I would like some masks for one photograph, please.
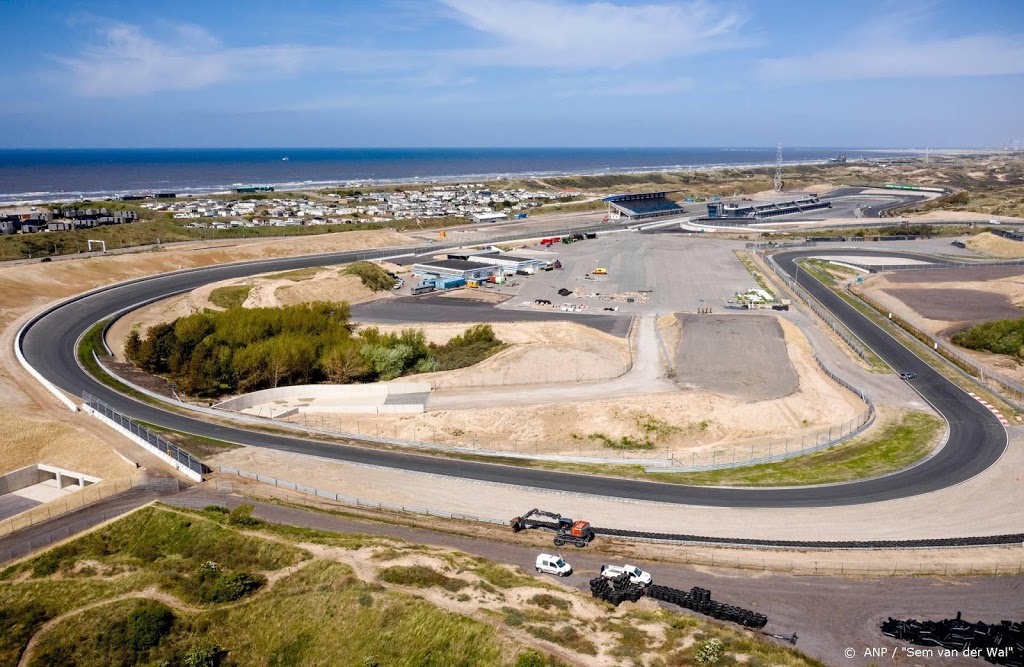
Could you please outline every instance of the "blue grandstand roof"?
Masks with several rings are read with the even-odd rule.
[[[629,194],[615,195],[604,198],[603,201],[609,202],[626,201],[664,197],[672,192],[678,192],[676,191],[666,191],[662,192],[654,192]]]

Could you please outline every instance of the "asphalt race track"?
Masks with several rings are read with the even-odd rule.
[[[32,322],[18,341],[28,362],[48,380],[77,397],[87,391],[127,416],[180,431],[243,444],[379,466],[548,489],[683,504],[725,507],[814,507],[852,505],[907,497],[945,488],[967,480],[995,463],[1007,446],[1007,434],[996,417],[837,296],[804,273],[801,282],[874,351],[897,370],[916,372],[912,385],[944,415],[951,425],[947,445],[931,459],[904,471],[875,479],[832,486],[768,489],[744,489],[693,487],[589,476],[384,451],[263,433],[215,424],[170,412],[121,395],[90,377],[76,362],[76,340],[96,323],[129,306],[217,281],[311,266],[329,265],[392,254],[395,250],[375,253],[353,252],[233,264],[161,275],[77,297],[54,308]],[[795,271],[794,259],[821,254],[821,249],[793,251],[776,255],[776,260],[791,276]],[[843,249],[844,254],[874,254],[869,251]]]

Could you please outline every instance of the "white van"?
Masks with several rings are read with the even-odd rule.
[[[569,576],[572,572],[572,568],[560,555],[542,554],[537,556],[535,565],[537,572],[542,573],[554,574],[560,576]]]

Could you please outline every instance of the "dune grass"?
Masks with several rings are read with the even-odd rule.
[[[112,665],[111,658],[130,655],[144,664],[188,664],[186,656],[204,649],[214,656],[211,664],[296,666],[337,664],[389,666],[439,665],[512,665],[516,655],[509,655],[489,625],[459,615],[447,613],[422,600],[356,579],[347,565],[319,561],[286,578],[266,594],[239,606],[195,614],[172,610],[174,621],[169,632],[144,650],[132,650],[130,632],[118,634],[145,603],[131,600],[97,608],[86,625],[72,621],[59,624],[44,636],[30,665],[71,664],[84,667]]]
[[[216,288],[212,290],[209,296],[209,301],[216,306],[221,308],[228,309],[236,307],[241,307],[251,291],[252,286],[241,285],[239,286],[225,286]]]

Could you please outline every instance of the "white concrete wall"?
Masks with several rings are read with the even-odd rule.
[[[275,409],[275,417],[284,416],[284,411],[295,407],[300,412],[307,412],[306,406],[295,403],[302,399],[312,399],[316,412],[374,412],[385,408],[404,408],[400,410],[388,410],[392,412],[408,412],[418,406],[384,406],[384,402],[390,394],[429,393],[431,388],[430,383],[418,382],[397,382],[360,385],[337,385],[325,384],[282,387],[261,390],[230,399],[214,406],[221,409],[252,413],[250,409],[280,401],[282,405]],[[423,412],[420,405],[414,412]],[[280,415],[276,414],[278,409],[282,411]]]
[[[178,462],[159,449],[151,445],[146,441],[87,405],[83,405],[83,410],[101,421],[130,440],[141,446],[149,452],[160,458],[183,474],[199,483],[203,481],[201,474],[192,470],[186,466]]]

